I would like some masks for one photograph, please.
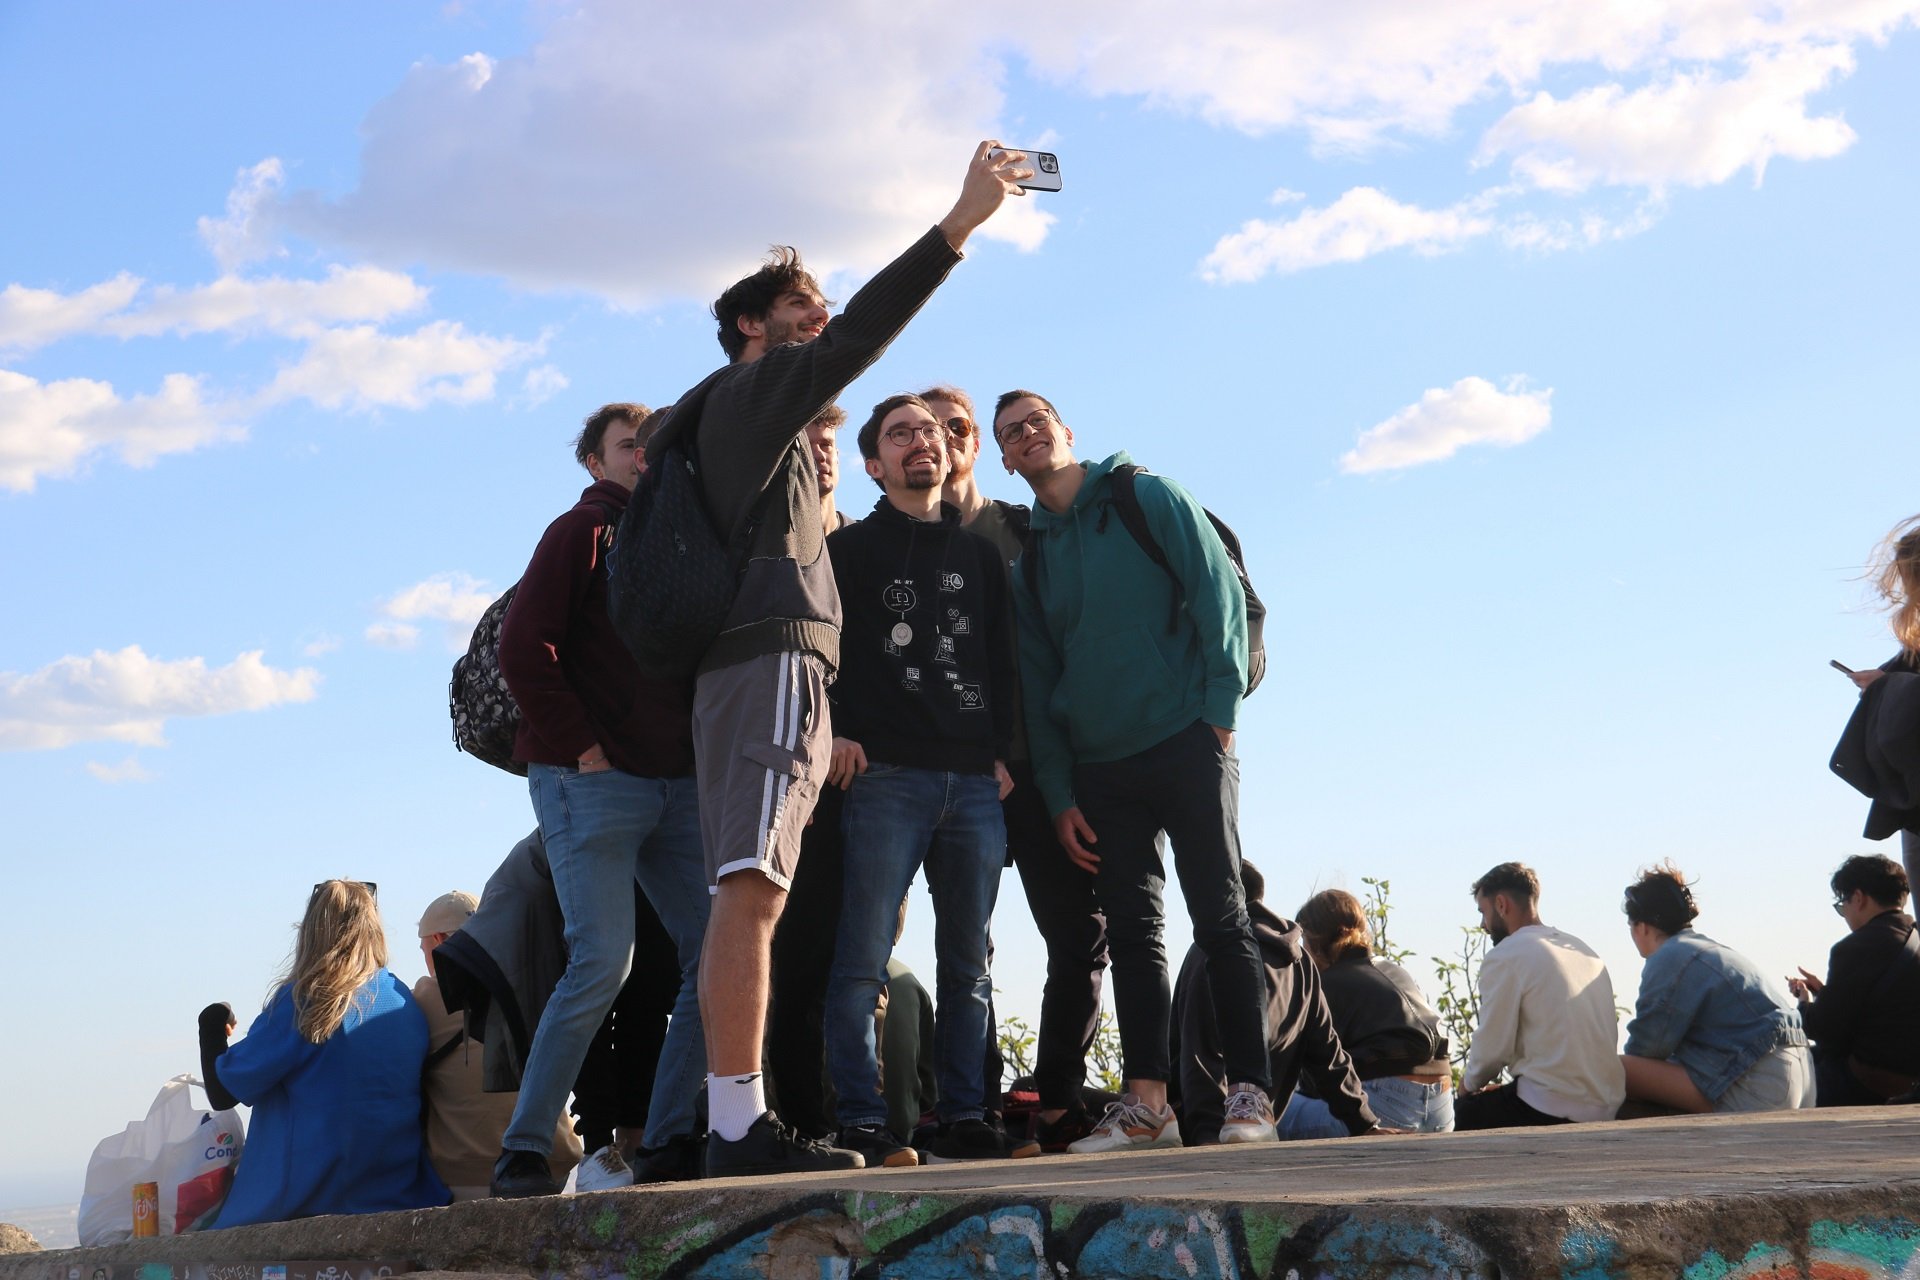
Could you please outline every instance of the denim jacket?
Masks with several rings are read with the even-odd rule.
[[[1687,928],[1669,938],[1645,960],[1635,1016],[1628,1027],[1626,1055],[1678,1062],[1707,1099],[1717,1099],[1754,1064],[1777,1048],[1808,1043],[1796,1007],[1748,959],[1692,930]]]

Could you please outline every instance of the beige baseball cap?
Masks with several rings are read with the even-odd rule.
[[[423,939],[439,933],[451,933],[460,929],[477,908],[478,900],[472,895],[463,891],[451,891],[434,900],[421,917],[418,928],[418,936]]]

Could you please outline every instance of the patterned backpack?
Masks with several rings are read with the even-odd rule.
[[[454,663],[448,692],[455,748],[498,768],[524,778],[527,767],[512,758],[522,716],[502,673],[499,660],[500,637],[506,614],[519,586],[518,582],[487,607],[476,624],[467,652]],[[603,556],[611,548],[616,518],[612,507],[600,506],[605,523],[601,536]]]
[[[512,758],[521,716],[499,666],[499,641],[504,620],[518,587],[517,582],[486,609],[477,623],[467,651],[453,666],[449,694],[455,747],[497,768],[525,777],[527,767]]]

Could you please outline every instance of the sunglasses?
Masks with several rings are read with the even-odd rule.
[[[975,433],[977,429],[974,423],[965,416],[956,416],[946,420],[943,424],[950,436],[961,439],[971,438]]]
[[[366,889],[370,896],[377,898],[377,883],[368,881],[348,881],[345,883],[357,884]],[[315,884],[310,895],[310,902],[317,897],[331,881],[324,881]]]

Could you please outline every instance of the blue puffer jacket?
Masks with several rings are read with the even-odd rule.
[[[1645,962],[1635,1016],[1629,1025],[1626,1055],[1679,1062],[1705,1097],[1715,1101],[1761,1058],[1783,1046],[1805,1045],[1807,1040],[1796,1005],[1748,959],[1688,928],[1668,938]]]

